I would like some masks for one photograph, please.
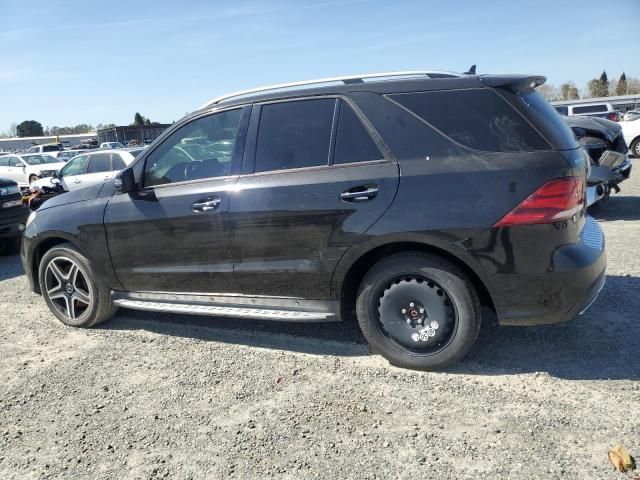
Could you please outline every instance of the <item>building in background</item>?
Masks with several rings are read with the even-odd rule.
[[[92,133],[51,136],[29,137],[19,137],[0,139],[0,152],[13,152],[25,150],[35,145],[47,144],[48,143],[60,142],[66,149],[79,144],[82,141],[95,140],[97,135],[95,131]]]
[[[97,135],[98,144],[105,142],[119,142],[125,145],[142,145],[149,144],[172,124],[152,124],[154,125],[126,126],[119,126],[98,130]]]

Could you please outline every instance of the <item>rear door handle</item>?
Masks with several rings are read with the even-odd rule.
[[[353,188],[341,193],[340,197],[342,200],[355,202],[364,201],[372,199],[376,197],[378,192],[378,186],[361,186]]]
[[[221,202],[220,198],[216,196],[208,197],[199,200],[191,205],[194,212],[205,212],[217,209]]]

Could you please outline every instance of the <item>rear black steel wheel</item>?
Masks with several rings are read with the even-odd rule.
[[[393,255],[376,264],[366,275],[360,287],[357,300],[357,316],[363,333],[373,348],[395,365],[419,369],[434,369],[446,367],[461,359],[469,351],[476,339],[480,325],[480,307],[478,297],[472,284],[460,269],[453,264],[437,256],[418,252],[411,252]]]

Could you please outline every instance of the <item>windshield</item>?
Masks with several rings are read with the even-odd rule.
[[[59,163],[58,159],[49,155],[26,155],[21,157],[25,160],[29,165],[39,165],[46,164]]]

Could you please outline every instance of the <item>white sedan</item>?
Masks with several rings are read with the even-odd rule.
[[[47,154],[9,154],[0,156],[0,177],[10,179],[16,181],[19,187],[27,187],[32,184],[40,178],[50,176],[55,172],[65,166],[65,162]]]
[[[45,186],[50,187],[55,183],[61,183],[65,191],[76,190],[92,184],[101,183],[114,178],[117,173],[131,164],[135,158],[143,149],[138,148],[136,149],[115,149],[107,151],[95,151],[79,155],[73,158],[57,173],[55,178],[44,178],[35,182],[33,186],[40,187]]]

